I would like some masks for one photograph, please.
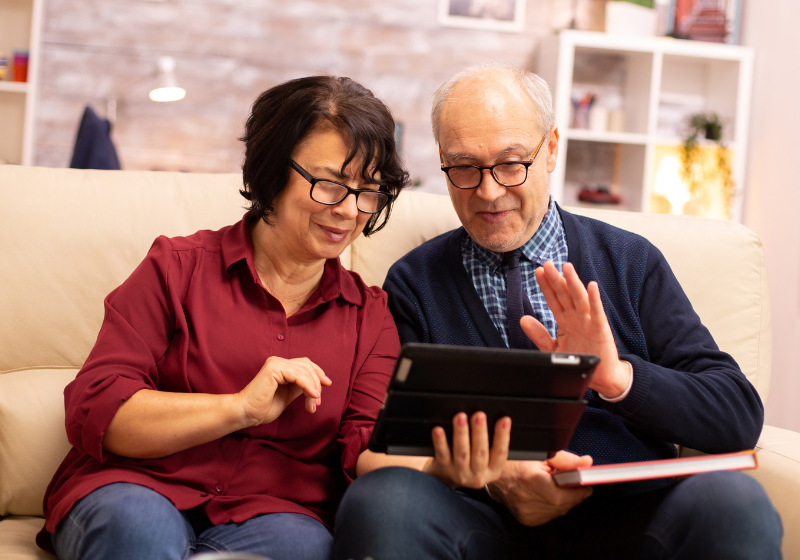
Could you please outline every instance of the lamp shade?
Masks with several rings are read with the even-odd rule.
[[[182,99],[186,96],[186,91],[178,85],[175,73],[175,68],[176,64],[174,58],[167,56],[158,59],[158,68],[155,87],[150,91],[149,96],[152,101],[163,102],[177,101]]]

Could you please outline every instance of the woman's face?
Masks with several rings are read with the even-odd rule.
[[[326,205],[316,202],[310,198],[311,184],[295,170],[291,169],[286,187],[274,201],[273,210],[274,233],[281,238],[295,260],[306,262],[338,257],[351,242],[360,234],[371,215],[357,210],[355,196],[351,194],[337,205]],[[349,151],[340,133],[331,128],[321,128],[312,132],[293,152],[292,159],[312,176],[316,178],[333,180],[347,185],[355,189],[377,189],[380,175],[365,179],[360,176],[361,162],[356,158],[348,165],[343,176],[340,171]]]

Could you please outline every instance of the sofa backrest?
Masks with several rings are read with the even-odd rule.
[[[663,252],[692,304],[720,347],[735,358],[745,374],[758,390],[763,402],[767,399],[771,369],[771,326],[767,280],[762,246],[757,235],[740,224],[692,217],[567,207],[569,211],[595,218],[646,237]],[[368,284],[382,285],[391,264],[424,241],[461,225],[448,196],[409,192],[402,194],[396,202],[387,227],[367,238],[361,237],[351,245],[352,269],[360,274]]]
[[[102,322],[104,297],[132,273],[158,235],[187,235],[201,229],[215,229],[235,222],[242,217],[244,200],[238,193],[242,181],[239,174],[216,175],[151,172],[53,169],[0,166],[0,515],[41,515],[44,489],[69,448],[64,431],[63,388],[75,375],[91,349]],[[769,384],[771,349],[769,310],[762,250],[758,238],[742,226],[708,220],[607,211],[574,209],[649,237],[665,253],[696,309],[722,348],[732,354],[765,400]],[[399,197],[387,227],[368,239],[359,238],[342,257],[343,264],[360,273],[368,283],[381,285],[388,269],[395,260],[424,241],[460,225],[447,196],[408,192]]]

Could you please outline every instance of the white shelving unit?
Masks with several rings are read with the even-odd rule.
[[[0,160],[13,164],[33,165],[34,133],[34,112],[38,81],[38,69],[41,22],[42,22],[43,0],[0,0],[0,50],[11,60],[14,49],[27,48],[29,52],[27,82],[11,82],[11,68],[6,80],[0,81]]]
[[[680,146],[680,125],[690,113],[712,111],[723,117],[723,139],[732,152],[732,172],[735,188],[731,211],[732,220],[741,221],[742,196],[745,186],[745,171],[754,53],[749,47],[662,38],[630,37],[600,33],[568,30],[543,41],[539,49],[537,73],[547,81],[553,93],[556,121],[561,137],[559,163],[550,177],[551,192],[557,201],[570,205],[580,205],[577,199],[578,190],[587,183],[612,183],[608,176],[613,176],[613,189],[623,197],[622,209],[650,212],[656,150],[660,146]],[[587,92],[597,93],[598,99],[596,105],[611,113],[617,128],[614,132],[597,125],[594,129],[574,127],[573,100]]]

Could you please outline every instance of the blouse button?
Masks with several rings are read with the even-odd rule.
[[[283,334],[278,334],[277,336],[277,340],[282,341],[286,338],[285,337]]]
[[[216,492],[221,493],[222,491],[222,486],[219,484],[218,483],[215,487]]]

